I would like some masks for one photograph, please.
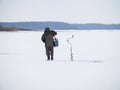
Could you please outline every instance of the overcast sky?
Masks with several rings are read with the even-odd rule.
[[[23,21],[62,21],[72,23],[108,23],[120,23],[120,0],[0,0],[0,22],[9,21],[16,21],[14,22]]]

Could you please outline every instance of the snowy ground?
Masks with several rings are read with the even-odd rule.
[[[0,90],[120,90],[120,31],[109,31],[105,30],[103,31],[58,31],[58,35],[56,36],[59,40],[59,47],[54,48],[55,53],[54,60],[55,61],[46,61],[46,58],[44,45],[41,41],[41,36],[43,32],[34,31],[26,32],[28,31],[20,32],[0,32]],[[70,47],[68,43],[67,44],[67,39],[71,37],[74,34],[74,38],[70,40],[73,50],[73,61],[71,61],[70,52]]]

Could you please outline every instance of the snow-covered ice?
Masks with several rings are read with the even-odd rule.
[[[78,31],[72,30],[70,31],[65,30],[61,31],[57,31],[59,35],[55,36],[59,39],[59,47],[54,48],[55,53],[54,54],[54,61],[47,61],[46,58],[44,44],[41,40],[41,36],[43,33],[43,31],[39,31],[7,32],[0,32],[0,90],[120,90],[120,31],[115,30],[111,31],[103,30],[99,30],[83,31],[85,30]],[[73,56],[73,61],[71,61],[70,52],[70,46],[67,42],[67,39],[71,37],[73,34],[74,38],[70,40],[71,44],[72,44]]]

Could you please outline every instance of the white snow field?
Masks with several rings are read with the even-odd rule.
[[[77,31],[73,30],[70,31],[64,30],[60,31],[57,31],[59,35],[55,36],[59,39],[59,46],[55,48],[54,49],[54,61],[47,61],[46,58],[45,50],[44,45],[41,40],[41,36],[43,33],[43,31],[29,31],[7,32],[0,32],[0,90],[120,90],[120,31],[118,30],[109,31],[105,30],[92,30],[90,31],[86,30],[81,30]],[[70,45],[68,43],[66,39],[71,38],[72,34],[74,36],[73,38],[68,41],[70,41],[72,45],[73,61],[71,61]]]

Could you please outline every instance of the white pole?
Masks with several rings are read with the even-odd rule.
[[[72,37],[68,38],[67,41],[70,46],[70,50],[71,56],[70,54],[71,58],[71,61],[73,61],[73,57],[72,46],[71,42],[69,40],[73,38],[74,36],[72,34]]]

